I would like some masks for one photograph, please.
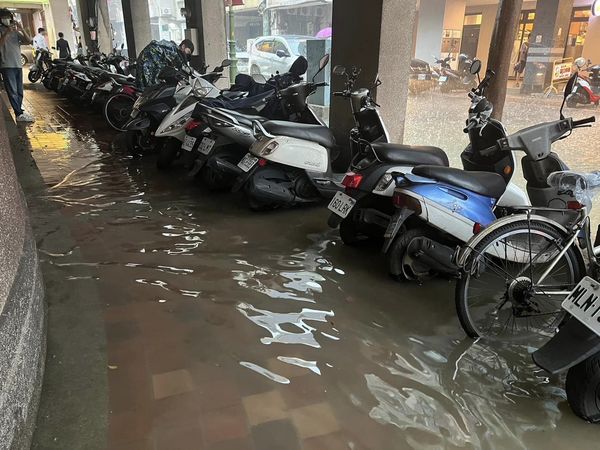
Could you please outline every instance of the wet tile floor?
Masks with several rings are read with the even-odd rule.
[[[525,348],[491,347],[465,338],[453,311],[453,284],[439,279],[422,286],[395,283],[385,276],[384,263],[377,250],[344,248],[335,232],[327,229],[325,207],[260,214],[248,212],[242,197],[207,192],[179,172],[157,173],[153,157],[133,159],[113,147],[116,134],[105,126],[101,117],[39,88],[26,91],[26,102],[38,121],[21,132],[42,175],[45,189],[27,193],[43,266],[50,298],[61,288],[75,292],[92,292],[97,295],[104,341],[97,344],[106,364],[100,368],[107,385],[96,400],[106,415],[105,446],[110,449],[315,450],[478,448],[594,448],[598,441],[598,428],[580,422],[569,411],[560,379],[550,379],[532,364]],[[57,427],[39,448],[74,448]],[[44,214],[41,205],[56,205],[61,223]],[[96,441],[80,448],[102,448]],[[50,303],[49,315],[55,314],[56,306]],[[55,357],[50,344],[48,359]]]

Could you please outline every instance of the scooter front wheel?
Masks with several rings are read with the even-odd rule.
[[[28,74],[28,79],[31,83],[35,83],[40,79],[42,74],[40,70],[30,70]]]
[[[579,417],[589,422],[596,423],[600,422],[600,354],[596,354],[573,367],[567,372],[566,385],[567,400],[574,413]]]

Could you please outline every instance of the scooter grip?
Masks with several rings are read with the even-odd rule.
[[[595,116],[592,116],[587,118],[579,120],[574,120],[572,123],[573,127],[576,127],[584,125],[591,123],[594,123],[596,120]]]

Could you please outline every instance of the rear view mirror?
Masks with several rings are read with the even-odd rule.
[[[568,97],[572,92],[578,78],[578,77],[577,73],[574,73],[568,81],[565,87],[564,94],[564,98]]]
[[[320,60],[319,65],[319,70],[323,70],[328,64],[330,60],[330,56],[327,52]]]
[[[471,63],[469,70],[469,72],[473,75],[479,74],[479,73],[481,70],[482,64],[480,60],[476,59]]]
[[[232,62],[230,59],[224,59],[221,64],[222,69],[223,68],[231,66]]]
[[[281,50],[277,50],[276,55],[281,58],[287,57],[290,56],[288,52],[284,50],[280,49]]]
[[[256,83],[262,84],[266,84],[267,82],[267,81],[264,75],[260,74],[254,74],[253,73],[252,78]]]
[[[580,58],[575,59],[574,63],[577,68],[579,69],[583,68],[586,64],[586,59],[582,57],[578,57]]]
[[[336,65],[333,70],[333,74],[342,76],[346,74],[346,68],[340,65]]]

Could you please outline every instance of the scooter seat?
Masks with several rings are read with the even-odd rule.
[[[432,179],[458,187],[460,187],[482,195],[494,198],[500,198],[506,189],[506,183],[503,177],[496,173],[490,172],[466,171],[454,168],[426,165],[413,168],[412,173],[419,176]]]
[[[448,158],[444,151],[439,148],[431,146],[414,146],[386,143],[372,143],[371,147],[380,161],[398,164],[406,164],[411,166],[422,165],[444,166],[448,168],[449,164]]]
[[[286,136],[311,141],[323,146],[328,149],[331,149],[335,147],[335,139],[330,129],[325,126],[273,120],[265,122],[263,126],[266,131],[274,135]]]

